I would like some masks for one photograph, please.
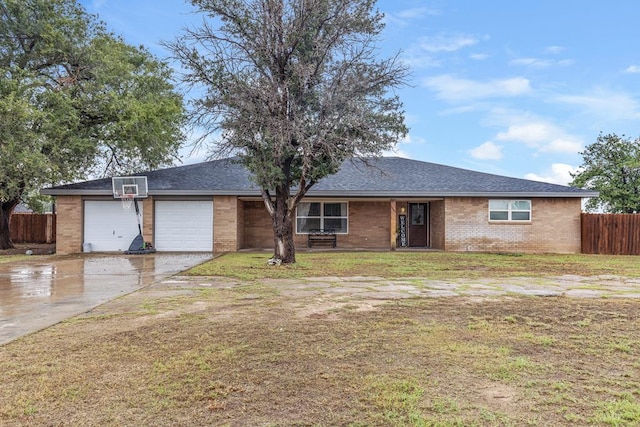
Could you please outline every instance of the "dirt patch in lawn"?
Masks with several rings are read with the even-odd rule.
[[[0,347],[0,368],[4,378],[0,394],[0,425],[231,425],[322,425],[331,426],[444,425],[637,425],[640,421],[640,341],[637,334],[640,318],[637,300],[622,298],[582,298],[499,295],[436,297],[421,293],[412,295],[409,285],[388,284],[386,298],[380,287],[368,290],[364,279],[356,286],[308,281],[304,287],[294,281],[245,283],[228,279],[206,278],[192,280],[176,278],[108,303],[85,315]]]

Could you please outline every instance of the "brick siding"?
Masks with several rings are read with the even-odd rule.
[[[382,249],[390,249],[391,223],[391,206],[389,201],[349,201],[349,235],[337,235],[338,247],[349,248]]]
[[[238,206],[239,202],[237,196],[217,196],[213,198],[214,222],[213,227],[213,248],[214,252],[234,252],[240,249],[239,244],[239,236],[242,236],[238,229],[239,223],[239,211]]]
[[[244,232],[244,237],[241,248],[247,249],[266,248],[270,248],[274,246],[273,234],[271,220],[263,201],[245,201],[241,203],[243,204],[241,221]]]
[[[436,249],[444,249],[445,243],[445,204],[444,200],[430,201],[430,222],[431,244],[431,248]]]
[[[388,249],[390,245],[390,201],[377,202],[363,201],[349,201],[349,233],[337,235],[338,248],[367,248],[371,249],[378,248]],[[243,248],[272,248],[274,243],[271,220],[262,201],[244,201],[243,206],[243,213],[244,235]],[[294,239],[296,247],[307,247],[307,234],[295,234]]]
[[[82,238],[83,206],[81,196],[58,196],[56,200],[57,225],[56,236],[56,253],[63,255],[78,253],[82,251]]]
[[[482,251],[579,253],[581,249],[580,234],[580,222],[581,204],[579,198],[532,199],[532,221],[526,224],[508,223],[489,223],[488,218],[488,198],[455,197],[430,202],[430,213],[431,247],[451,251]],[[273,247],[273,236],[270,218],[262,201],[241,201],[235,196],[217,196],[213,198],[214,208],[214,252],[222,252]],[[391,236],[391,201],[349,201],[349,234],[337,236],[338,248],[389,249]],[[57,215],[56,251],[60,254],[80,253],[82,249],[83,205],[81,196],[59,196],[56,201]],[[143,232],[147,241],[153,241],[154,224],[153,197],[143,201]],[[297,233],[294,238],[297,247],[303,248],[307,246],[307,235]],[[397,211],[403,206],[407,208],[406,202],[397,201]]]
[[[149,197],[142,200],[142,230],[145,242],[154,242],[154,224],[153,224],[155,216],[154,213],[155,205],[153,197]]]
[[[469,251],[547,253],[579,253],[581,249],[580,240],[580,224],[581,202],[579,198],[552,198],[546,199],[532,198],[532,221],[525,224],[488,222],[488,198],[458,198],[454,197],[445,199],[445,244],[443,249],[450,251]]]

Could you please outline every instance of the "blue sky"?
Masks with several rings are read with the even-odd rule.
[[[595,140],[600,132],[624,134],[632,138],[640,136],[640,37],[640,2],[628,0],[459,0],[379,0],[377,6],[385,15],[386,26],[379,46],[384,57],[401,51],[401,58],[411,69],[410,86],[400,91],[410,132],[398,145],[396,155],[491,173],[563,184],[571,180],[569,173],[582,164],[580,151]],[[80,0],[87,10],[98,15],[116,33],[132,44],[143,44],[159,57],[166,58],[169,54],[157,43],[161,40],[173,40],[185,26],[202,20],[189,3],[179,0]],[[185,150],[184,164],[203,160],[207,153],[202,152],[191,155]]]

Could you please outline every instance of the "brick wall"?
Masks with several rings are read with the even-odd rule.
[[[56,253],[63,255],[82,252],[82,216],[83,208],[81,196],[58,196],[56,200],[57,223],[56,238]]]
[[[213,240],[214,252],[232,252],[239,250],[238,213],[238,200],[236,196],[217,196],[213,198],[214,232]]]
[[[430,201],[430,218],[431,248],[436,249],[444,249],[445,243],[445,204],[444,200]]]
[[[390,245],[390,202],[349,201],[349,234],[341,234],[337,235],[338,248],[381,248],[388,249]],[[273,235],[271,220],[262,201],[245,201],[243,205],[243,213],[242,220],[244,231],[243,248],[273,248]],[[294,239],[297,248],[307,247],[307,234],[295,234]]]
[[[245,233],[243,225],[244,209],[244,203],[236,198],[236,206],[237,212],[236,216],[237,230],[237,250],[243,248],[244,243],[244,239]]]
[[[242,248],[250,249],[257,248],[269,248],[274,246],[273,235],[270,217],[263,202],[261,201],[243,201],[241,222],[244,233]]]
[[[445,199],[445,244],[443,249],[450,251],[473,251],[543,253],[547,252],[564,253],[580,253],[580,226],[581,200],[577,198],[552,198],[546,199],[532,198],[532,221],[527,224],[488,222],[488,198],[458,198],[454,197]]]
[[[389,201],[349,201],[349,235],[337,235],[338,247],[351,248],[390,249],[391,225],[391,207]]]
[[[532,199],[532,222],[527,224],[493,223],[488,222],[488,198],[448,198],[443,201],[432,201],[430,205],[431,221],[431,247],[451,251],[467,251],[545,252],[580,253],[580,220],[581,206],[579,198]],[[273,244],[271,221],[262,201],[240,201],[234,196],[215,196],[214,201],[214,252],[235,251],[242,248],[271,248]],[[389,201],[349,201],[349,235],[338,235],[338,248],[388,249],[390,245],[391,227],[391,209]],[[56,203],[57,213],[56,251],[60,254],[78,253],[82,251],[82,200],[80,196],[59,196]],[[147,241],[153,241],[153,199],[149,198],[144,201],[143,232]],[[307,235],[295,235],[296,247],[307,247]]]
[[[142,200],[142,211],[143,215],[142,222],[142,230],[145,242],[154,242],[154,226],[153,222],[155,217],[154,212],[155,205],[153,197],[149,197]]]

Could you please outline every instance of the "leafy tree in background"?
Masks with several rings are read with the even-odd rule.
[[[586,209],[590,211],[601,210],[611,213],[640,213],[640,139],[632,140],[623,136],[612,134],[604,135],[600,134],[595,143],[588,145],[582,153],[584,163],[579,171],[573,175],[572,186],[598,191],[600,194],[598,198],[592,198],[587,201]]]
[[[105,27],[73,0],[0,0],[0,249],[13,247],[9,233],[10,215],[17,204],[33,196],[42,186],[59,184],[98,175],[121,174],[172,164],[184,139],[181,129],[185,122],[182,98],[170,83],[171,72],[167,65],[157,60],[146,49],[129,46],[121,39],[106,31]]]
[[[272,221],[274,237],[274,257],[285,263],[295,262],[294,231],[296,206],[319,179],[336,172],[345,159],[379,156],[383,150],[391,148],[406,132],[401,102],[389,91],[404,84],[407,70],[394,59],[378,59],[375,43],[383,27],[382,15],[373,9],[374,0],[191,0],[207,18],[200,27],[189,29],[173,43],[167,43],[186,70],[185,82],[204,91],[192,104],[191,117],[193,125],[204,132],[203,142],[211,135],[219,138],[213,149],[216,155],[233,154],[252,172]]]

